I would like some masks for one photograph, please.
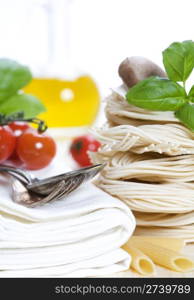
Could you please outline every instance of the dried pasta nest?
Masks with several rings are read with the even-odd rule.
[[[141,226],[137,226],[136,230],[135,230],[134,234],[138,236],[152,236],[171,237],[177,237],[181,238],[185,240],[185,242],[194,242],[194,224],[190,224],[192,225],[179,226],[169,227],[158,227],[152,226],[148,228],[148,227]]]
[[[178,124],[167,124],[163,125],[144,125],[140,126],[124,125],[120,125],[112,127],[105,127],[97,129],[95,133],[97,137],[101,142],[102,146],[99,152],[101,155],[110,156],[116,152],[121,151],[123,152],[128,151],[139,154],[150,152],[154,152],[157,153],[171,156],[187,154],[194,154],[194,134],[189,130],[183,126]]]
[[[194,211],[189,212],[180,214],[174,213],[176,214],[162,213],[147,213],[147,214],[140,212],[134,212],[135,218],[136,216],[137,225],[142,226],[151,227],[149,226],[162,227],[168,227],[185,226],[189,225],[194,224]]]
[[[124,201],[132,210],[146,212],[154,212],[177,213],[181,213],[185,212],[192,211],[194,206],[194,183],[167,183],[155,184],[132,181],[116,180],[112,180],[102,176],[96,183],[100,188],[112,195]]]
[[[107,165],[103,172],[103,176],[108,179],[115,180],[125,180],[125,182],[135,180],[140,183],[142,182],[153,183],[155,182],[159,184],[168,183],[175,183],[194,182],[194,155],[187,155],[173,156],[169,157],[160,155],[156,153],[149,153],[138,155],[133,153],[125,152],[116,152],[107,163]],[[100,162],[100,158],[98,155],[98,162]]]
[[[136,219],[137,223],[137,227],[135,233],[136,235],[157,236],[163,236],[177,237],[182,238],[188,242],[194,242],[194,211],[176,214],[156,213],[150,213],[134,212]]]
[[[125,202],[134,212],[136,216],[138,226],[135,233],[145,235],[159,235],[180,236],[194,240],[194,133],[181,124],[172,112],[160,112],[144,110],[128,104],[124,97],[125,91],[122,87],[112,92],[112,93],[107,99],[106,111],[107,123],[101,128],[97,128],[94,133],[102,145],[97,153],[90,153],[91,158],[94,163],[99,163],[106,162],[106,165],[101,175],[96,183],[100,188]]]

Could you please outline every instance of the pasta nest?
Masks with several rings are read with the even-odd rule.
[[[153,214],[156,216],[155,222],[146,221],[142,223],[142,218],[137,217],[139,234],[145,234],[148,227],[144,227],[146,222],[150,226],[154,226],[157,234],[158,227],[154,225],[159,221],[161,227],[163,222],[157,217],[161,214],[168,216],[174,214],[188,214],[194,210],[194,134],[177,120],[172,112],[166,112],[148,111],[128,104],[121,92],[113,91],[111,95],[107,97],[106,110],[107,122],[103,127],[94,129],[94,134],[101,143],[101,146],[97,153],[90,152],[90,156],[93,163],[107,163],[96,183],[100,188],[124,201],[135,212]],[[181,224],[177,223],[180,228],[176,227],[177,234],[192,229],[188,226],[193,226],[192,235],[194,235],[194,222],[189,218],[190,224]],[[175,227],[176,219],[175,224],[168,227]],[[168,226],[164,226],[167,230]]]

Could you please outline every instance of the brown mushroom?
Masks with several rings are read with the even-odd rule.
[[[122,79],[125,84],[129,87],[131,87],[138,83],[140,81],[148,77],[152,76],[167,77],[166,73],[157,65],[150,60],[144,57],[138,56],[133,56],[125,59],[120,65],[118,71],[119,75]]]

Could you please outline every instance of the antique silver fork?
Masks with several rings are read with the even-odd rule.
[[[12,197],[13,201],[19,204],[29,207],[33,207],[40,206],[52,201],[59,200],[76,189],[80,186],[80,184],[76,185],[75,186],[75,182],[70,182],[69,181],[68,186],[63,180],[56,184],[56,185],[52,192],[46,196],[36,194],[36,193],[31,191],[27,189],[23,183],[14,177],[13,176],[11,180],[12,186]]]
[[[81,184],[97,175],[104,167],[104,163],[96,165],[61,174],[56,176],[49,177],[44,179],[39,179],[33,176],[28,172],[21,169],[12,167],[10,166],[0,165],[0,172],[6,172],[14,177],[12,180],[13,198],[14,201],[21,204],[32,207],[39,205],[58,199],[60,199],[71,192],[78,188]]]

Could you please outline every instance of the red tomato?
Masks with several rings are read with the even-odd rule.
[[[54,157],[56,153],[56,145],[54,140],[50,137],[44,134],[39,134],[36,130],[32,129],[28,129],[19,137],[18,137],[16,149],[18,155],[20,159],[25,165],[26,168],[29,169],[33,170],[40,169],[45,167],[51,162]]]
[[[20,136],[23,132],[30,128],[29,124],[27,122],[19,121],[15,121],[13,122],[8,124],[9,128],[10,127],[14,133],[16,137]]]
[[[13,131],[15,136],[16,136],[16,144],[17,142],[18,137],[28,129],[31,128],[29,124],[27,122],[19,121],[15,121],[13,122],[8,124],[8,125],[12,130]],[[10,158],[10,161],[14,163],[15,165],[20,166],[21,163],[16,151],[16,149],[15,149]]]
[[[8,126],[0,126],[0,163],[4,161],[10,157],[13,152],[15,147],[16,139],[13,132],[12,131]]]
[[[100,146],[100,143],[91,136],[89,135],[84,135],[86,136],[81,136],[74,139],[72,142],[70,149],[71,154],[75,161],[81,166],[88,166],[92,165],[92,164],[88,155],[88,151],[96,152]]]

